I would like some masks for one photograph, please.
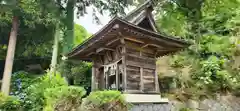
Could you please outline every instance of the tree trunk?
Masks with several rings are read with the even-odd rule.
[[[1,90],[4,94],[8,95],[10,90],[10,84],[12,71],[14,59],[16,44],[17,39],[18,25],[18,17],[16,16],[14,16],[12,20],[12,27],[9,39],[9,41],[7,53],[5,64],[3,79],[2,83]]]
[[[66,35],[65,33],[64,39],[65,41],[63,42],[65,42],[63,46],[63,52],[61,53],[65,54],[69,52],[73,47],[74,43],[74,12],[75,0],[68,0],[66,9],[67,11],[66,19],[65,24],[67,28]],[[71,64],[67,61],[69,60],[64,60],[61,62],[64,62],[64,64],[69,65]],[[68,79],[68,77],[66,75],[68,74],[62,74],[66,77],[64,77],[67,81]],[[67,68],[69,69],[65,69],[63,70],[68,70],[67,72],[70,72],[71,74],[71,69]],[[65,72],[66,72],[66,71],[63,71]]]
[[[68,0],[66,10],[67,10],[66,21],[65,23],[67,28],[66,35],[64,39],[65,39],[65,43],[63,47],[63,53],[65,54],[69,52],[73,47],[74,45],[74,10],[75,0]]]
[[[56,26],[54,39],[54,43],[52,55],[51,66],[50,74],[55,74],[56,72],[57,60],[58,56],[59,42],[60,30],[59,29],[59,25],[57,22]]]

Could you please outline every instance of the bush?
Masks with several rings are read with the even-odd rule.
[[[22,107],[21,106],[21,102],[18,98],[11,96],[7,96],[0,92],[0,111],[21,111]]]
[[[25,103],[24,106],[26,110],[37,111],[41,111],[46,104],[45,101],[44,92],[45,92],[50,88],[55,88],[63,86],[67,86],[67,84],[64,79],[65,78],[62,78],[60,74],[50,75],[51,74],[47,74],[43,76],[41,76],[39,81],[34,84],[33,84],[27,89],[26,94],[27,92],[27,96],[24,100]]]
[[[9,94],[19,97],[20,99],[24,99],[26,96],[26,91],[30,85],[36,83],[38,80],[39,79],[35,76],[37,75],[31,74],[23,71],[19,71],[17,72],[12,75],[11,84],[11,93]]]
[[[194,111],[192,109],[188,108],[182,108],[178,111]]]
[[[128,109],[128,105],[124,99],[120,92],[116,91],[95,91],[97,92],[92,92],[88,97],[83,100],[83,105],[82,103],[81,111],[127,111]]]
[[[83,87],[66,86],[60,86],[62,87],[52,88],[47,89],[44,95],[46,99],[46,108],[45,106],[44,111],[75,111],[80,108],[82,100],[82,98],[86,93],[86,92]]]

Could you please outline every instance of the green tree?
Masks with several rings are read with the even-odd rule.
[[[76,24],[74,26],[74,35],[75,33],[74,38],[74,47],[75,47],[91,36],[91,34],[87,32],[87,31],[83,26]]]
[[[50,13],[42,10],[45,7],[42,7],[40,1],[26,0],[17,1],[13,0],[8,1],[2,0],[1,1],[1,8],[3,8],[3,12],[1,9],[1,17],[3,17],[1,21],[1,23],[7,20],[6,24],[1,24],[3,31],[0,32],[4,32],[4,26],[7,29],[9,18],[13,18],[12,23],[12,28],[9,39],[8,51],[7,54],[5,67],[3,79],[2,90],[4,93],[8,94],[9,92],[10,81],[11,77],[13,64],[17,39],[17,35],[23,35],[26,41],[27,40],[26,36],[30,37],[28,36],[29,32],[19,31],[18,33],[17,29],[20,27],[28,28],[30,29],[34,29],[37,27],[41,27],[45,28],[53,23],[53,19],[50,18],[54,17],[49,15],[45,16],[41,16]],[[17,41],[25,40],[22,38]],[[39,37],[43,38],[44,37],[38,36]],[[31,31],[29,30],[24,30],[27,31]],[[29,34],[32,34],[34,33],[35,32]]]
[[[11,75],[12,71],[13,63],[15,52],[16,43],[17,39],[18,27],[19,24],[18,23],[17,9],[13,9],[12,11],[13,15],[12,20],[12,27],[9,39],[9,42],[8,47],[6,60],[5,65],[3,79],[3,81],[1,89],[2,92],[7,95],[9,94],[9,90]],[[6,1],[0,1],[1,2],[5,5],[18,5],[17,1],[11,1],[9,2],[12,2],[11,4],[10,3]],[[14,4],[13,2],[15,2]]]
[[[174,1],[176,0],[165,0],[163,1],[157,1],[157,23],[159,30],[168,35],[181,36],[181,38],[185,39],[194,43],[187,50],[176,55],[171,58],[172,62],[173,60],[171,67],[175,70],[183,69],[190,66],[189,74],[184,76],[189,76],[192,80],[180,85],[182,92],[186,91],[185,89],[194,87],[198,91],[209,91],[207,95],[213,94],[218,92],[223,93],[229,91],[233,91],[235,87],[239,85],[238,76],[238,68],[231,67],[236,63],[230,61],[236,61],[234,59],[239,52],[237,46],[239,42],[238,38],[239,24],[238,26],[239,20],[235,19],[240,17],[239,8],[240,2],[237,0],[204,0],[200,1],[182,0]],[[197,91],[192,90],[192,94]],[[182,74],[181,70],[178,74]]]

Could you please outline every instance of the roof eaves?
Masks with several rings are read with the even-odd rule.
[[[160,36],[165,39],[166,39],[178,42],[182,44],[191,45],[190,43],[184,40],[180,39],[178,39],[174,37],[163,35],[159,33],[149,30],[143,28],[133,24],[123,19],[119,19],[120,21],[131,26],[139,29],[147,32],[150,33]]]
[[[117,17],[115,17],[110,21],[109,22],[109,23],[102,28],[97,32],[83,42],[74,48],[73,47],[72,51],[66,54],[63,54],[68,57],[71,57],[77,54],[74,53],[78,53],[76,51],[80,49],[81,49],[81,47],[87,44],[98,35],[111,24],[115,21],[121,19]]]

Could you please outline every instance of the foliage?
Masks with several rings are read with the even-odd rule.
[[[29,84],[33,84],[37,82],[38,81],[38,77],[37,79],[33,74],[29,74],[29,73],[22,71],[18,71],[20,72],[15,72],[12,77],[11,82],[12,80],[11,84],[12,82],[11,87],[11,92],[10,94],[18,97],[23,100],[26,96],[27,95],[26,92],[27,88],[28,90]]]
[[[21,102],[18,98],[11,96],[7,96],[0,92],[0,110],[3,111],[21,111]]]
[[[74,111],[80,108],[82,100],[82,97],[86,94],[86,90],[85,92],[84,88],[71,86],[63,86],[55,88],[50,88],[45,91],[47,92],[44,92],[44,95],[46,99],[46,106],[44,107],[44,111]]]
[[[182,14],[184,13],[179,12],[177,6],[176,8],[176,4],[167,2],[168,1],[163,1],[161,5],[158,7],[157,8],[157,12],[158,12],[156,16],[157,16],[157,18],[156,23],[159,28],[160,31],[165,34],[175,36],[185,37],[188,35],[186,35],[188,30],[187,30],[189,26],[188,25],[186,20],[188,19]]]
[[[240,81],[238,81],[239,77],[239,68],[233,67],[236,62],[238,61],[236,56],[239,56],[239,50],[238,46],[239,42],[239,19],[240,15],[239,10],[240,1],[236,0],[206,0],[198,2],[193,2],[186,0],[164,0],[158,2],[157,13],[157,23],[159,30],[168,35],[180,36],[188,41],[191,41],[193,44],[186,50],[173,56],[170,56],[170,62],[169,69],[174,70],[177,74],[175,78],[178,78],[179,92],[185,92],[189,89],[193,90],[186,92],[194,94],[195,90],[202,92],[208,92],[205,94],[209,95],[217,93],[235,92],[238,88]],[[186,67],[190,69],[184,72]],[[186,80],[185,77],[191,78]],[[169,26],[165,24],[171,24]]]
[[[200,40],[199,48],[200,56],[203,57],[207,57],[209,55],[214,55],[218,56],[231,57],[229,56],[233,55],[233,51],[235,46],[230,42],[229,37],[219,36],[213,35],[209,35],[207,36],[203,36]]]
[[[20,39],[17,40],[16,52],[16,57],[23,57],[44,56],[48,56],[51,52],[51,47],[52,43],[51,42],[53,37],[54,31],[54,24],[56,21],[56,17],[55,19],[54,14],[51,14],[51,11],[47,10],[48,8],[42,6],[41,1],[37,0],[21,0],[16,4],[12,4],[8,5],[7,3],[6,7],[9,8],[5,11],[1,11],[0,14],[1,17],[0,22],[0,32],[2,36],[0,39],[1,43],[0,44],[6,45],[8,40],[9,33],[11,29],[11,20],[13,13],[17,13],[19,17],[19,29],[22,30],[18,32],[18,35]],[[19,11],[12,11],[12,9],[15,9]],[[52,1],[47,4],[52,4]],[[11,7],[12,5],[16,8]],[[14,1],[16,0],[11,0]]]
[[[4,59],[5,58],[7,46],[2,44],[0,44],[0,60]]]
[[[34,84],[30,85],[26,92],[27,92],[27,96],[24,101],[25,102],[24,106],[25,108],[31,110],[29,109],[36,111],[42,110],[45,105],[45,101],[44,92],[50,88],[56,88],[62,86],[67,86],[67,84],[64,79],[65,78],[62,78],[60,74],[58,74],[52,75],[48,73],[42,77],[40,77],[39,82],[38,82]]]
[[[75,47],[80,44],[89,37],[90,37],[91,34],[88,33],[86,29],[82,26],[77,24],[75,24],[74,27],[74,37],[75,41],[74,39],[74,45]]]
[[[201,69],[195,73],[193,79],[196,79],[197,82],[199,87],[209,87],[208,90],[210,90],[214,92],[218,91],[222,91],[231,90],[231,89],[236,81],[236,78],[233,78],[226,69],[223,68],[223,66],[226,61],[215,56],[211,56],[205,61],[201,61],[200,65]]]
[[[67,61],[65,62],[60,64],[58,68],[59,71],[66,77],[71,80],[72,80],[72,83],[69,84],[74,85],[78,85],[83,87],[87,89],[88,88],[91,86],[91,66],[93,66],[89,63],[81,61],[76,62],[72,61]],[[68,74],[66,75],[63,74]],[[69,82],[71,82],[70,80]]]
[[[182,108],[178,111],[192,111],[192,109],[188,108]]]
[[[97,92],[92,92],[83,102],[82,106],[82,110],[87,111],[92,111],[96,110],[103,111],[107,110],[110,111],[127,111],[128,105],[124,99],[123,95],[121,95],[121,93],[117,91],[95,91]]]

